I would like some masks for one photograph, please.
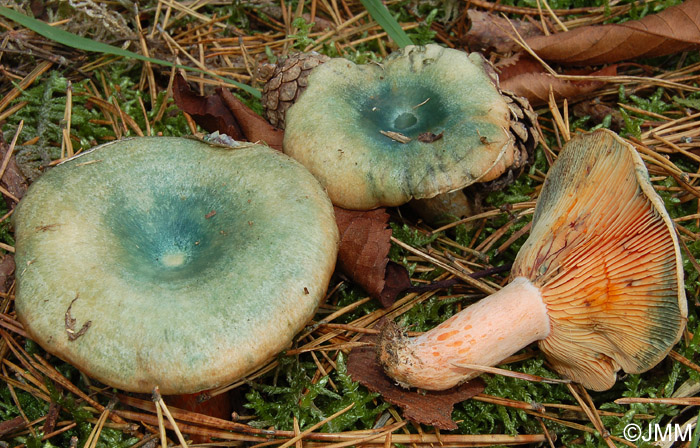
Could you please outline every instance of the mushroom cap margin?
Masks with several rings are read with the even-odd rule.
[[[235,149],[216,147],[190,139],[145,137],[121,141],[101,146],[54,168],[34,183],[14,214],[18,287],[16,302],[17,315],[33,339],[49,351],[106,384],[131,391],[150,392],[157,384],[163,394],[186,393],[211,388],[240,378],[285,348],[316,310],[323,297],[335,264],[338,236],[332,206],[317,181],[301,165],[278,152],[255,144]],[[161,251],[167,256],[153,261]],[[235,261],[249,264],[229,265]]]
[[[424,47],[408,46],[392,55],[382,64],[374,63],[359,65],[338,57],[314,69],[309,77],[307,90],[288,111],[284,143],[284,151],[305,165],[319,180],[326,189],[334,204],[347,209],[369,209],[381,206],[397,206],[416,198],[427,198],[465,187],[500,168],[498,164],[514,143],[509,131],[509,108],[494,84],[481,56],[428,44]],[[397,141],[381,132],[398,132],[410,138],[408,144]],[[436,140],[422,143],[418,137],[427,133],[442,136]],[[416,123],[406,128],[399,126],[402,116]]]

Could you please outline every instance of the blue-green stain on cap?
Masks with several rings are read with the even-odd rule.
[[[241,377],[281,351],[312,316],[323,297],[335,263],[338,236],[331,203],[314,177],[289,157],[261,145],[248,145],[235,149],[216,147],[189,138],[134,138],[104,145],[55,167],[33,184],[14,213],[18,288],[16,300],[17,315],[33,339],[49,351],[108,385],[131,391],[150,392],[156,384],[164,394],[193,392],[221,385]]]
[[[309,77],[307,89],[287,112],[284,151],[306,166],[327,190],[334,204],[348,209],[370,209],[375,207],[400,205],[414,198],[428,198],[464,187],[487,176],[490,170],[498,170],[498,164],[514,143],[508,130],[510,113],[506,103],[493,81],[481,56],[432,45],[423,47],[409,46],[394,54],[381,64],[356,65],[344,59],[333,59],[315,68]]]

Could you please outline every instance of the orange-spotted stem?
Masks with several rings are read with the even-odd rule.
[[[379,346],[379,360],[388,375],[404,387],[415,387],[428,390],[444,390],[477,376],[481,372],[458,366],[462,364],[492,366],[533,342],[546,338],[550,331],[550,322],[545,304],[538,288],[524,277],[518,277],[499,291],[463,310],[433,329],[414,338],[408,338],[394,325],[388,326],[381,335]]]

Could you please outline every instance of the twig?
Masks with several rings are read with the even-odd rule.
[[[535,382],[539,382],[551,384],[567,384],[572,382],[567,379],[546,378],[541,376],[528,374],[520,372],[512,371],[495,367],[470,364],[452,363],[455,366],[481,372],[488,373]]]
[[[313,425],[286,442],[278,448],[286,448],[292,445],[297,441],[301,440],[305,436],[341,415],[353,408],[355,405],[355,403],[351,403],[351,404],[323,420]]]
[[[610,434],[604,426],[597,413],[595,407],[583,400],[577,391],[575,386],[571,384],[567,384],[567,387],[581,407],[584,412],[601,436],[607,445],[611,448],[616,448],[610,437]],[[585,394],[585,389],[581,388],[582,389]]]
[[[470,272],[465,272],[439,260],[432,256],[403,242],[392,236],[391,241],[406,250],[417,255],[426,260],[444,269],[463,280],[467,284],[476,288],[488,294],[492,294],[496,292],[496,290],[488,285],[469,276]]]
[[[187,448],[188,445],[183,436],[176,422],[173,417],[159,392],[158,386],[156,386],[153,391],[153,399],[156,404],[157,409],[159,408],[168,420],[174,430],[182,448]]]
[[[17,129],[13,137],[6,153],[3,159],[2,164],[0,167],[0,180],[3,177],[12,155],[17,142],[19,136],[23,128],[24,124],[24,120],[21,120],[18,125]]]

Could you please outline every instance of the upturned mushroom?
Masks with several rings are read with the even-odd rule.
[[[335,263],[338,236],[331,203],[314,177],[293,159],[261,145],[246,145],[233,149],[184,138],[144,138],[118,141],[95,148],[53,168],[32,185],[14,213],[18,289],[15,302],[18,317],[31,337],[48,351],[107,385],[135,392],[149,392],[157,385],[164,394],[190,393],[212,388],[240,378],[283,350],[313,314],[324,296]]]
[[[523,166],[530,155],[515,143],[524,129],[526,139],[530,138],[524,126],[511,127],[517,104],[498,89],[494,71],[478,53],[469,54],[437,45],[408,46],[388,57],[384,62],[358,65],[339,57],[316,66],[304,74],[304,91],[294,88],[293,74],[303,72],[301,59],[271,80],[293,93],[294,104],[277,105],[282,93],[268,87],[265,104],[271,102],[276,108],[271,118],[286,123],[283,151],[298,160],[312,172],[326,189],[333,203],[339,207],[362,210],[383,206],[397,206],[416,198],[429,198],[462,188],[473,183],[495,180],[513,166]],[[287,110],[283,120],[277,116],[278,108]]]
[[[473,366],[492,366],[536,340],[554,370],[591,390],[606,390],[616,382],[616,372],[640,373],[650,369],[663,359],[679,339],[688,318],[680,253],[673,223],[649,181],[645,166],[633,147],[610,131],[601,130],[591,134],[578,136],[568,142],[548,174],[536,206],[531,233],[518,255],[511,272],[512,281],[498,292],[465,309],[435,328],[415,338],[406,338],[394,325],[384,332],[379,345],[379,359],[387,374],[402,385],[434,390],[446,389],[480,374]]]

